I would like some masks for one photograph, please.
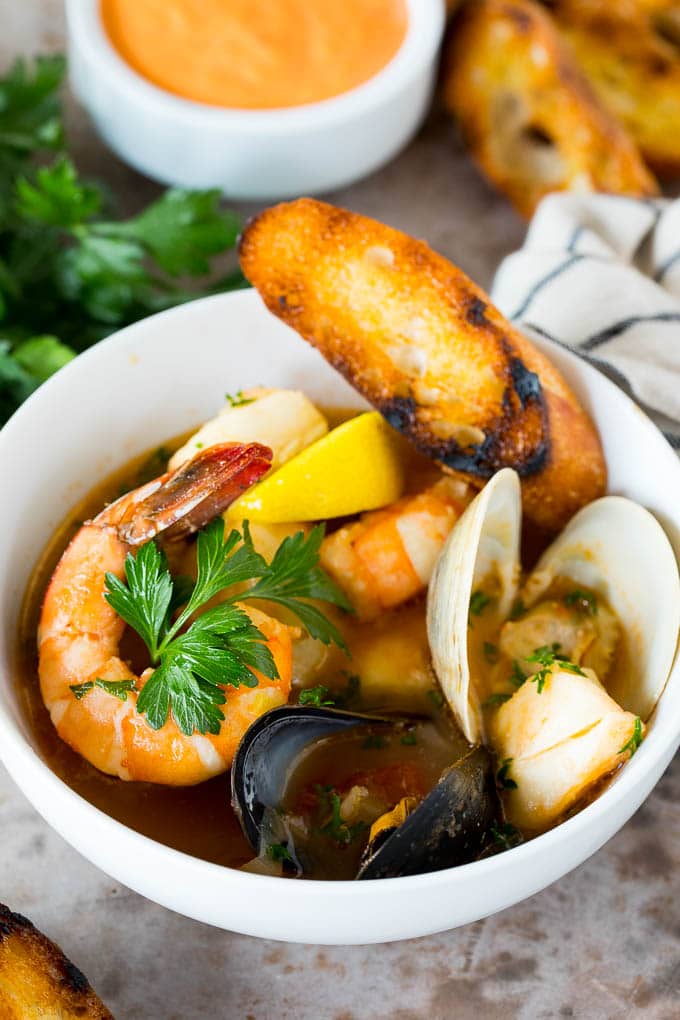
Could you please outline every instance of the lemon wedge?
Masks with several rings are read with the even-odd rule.
[[[404,475],[398,436],[377,412],[368,412],[351,419],[310,445],[243,495],[228,508],[227,517],[274,523],[312,521],[353,514],[387,505],[397,500],[403,491]]]

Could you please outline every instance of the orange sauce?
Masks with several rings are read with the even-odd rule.
[[[143,77],[168,92],[206,104],[227,108],[268,109],[303,105],[339,95],[363,83],[380,71],[393,58],[405,39],[408,20],[405,0],[168,0],[101,0],[101,15],[109,38],[123,59]]]

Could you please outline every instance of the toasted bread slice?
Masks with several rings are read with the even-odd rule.
[[[476,0],[463,8],[453,26],[445,63],[443,99],[456,118],[475,159],[491,181],[508,196],[521,213],[529,217],[545,194],[558,190],[590,190],[633,195],[655,195],[658,189],[632,138],[597,97],[549,14],[533,0]]]
[[[550,7],[558,26],[570,42],[577,59],[603,102],[623,123],[638,145],[644,157],[660,176],[669,177],[680,175],[680,0],[629,0],[622,2],[607,0],[552,0]]]
[[[271,207],[248,224],[240,243],[241,266],[271,311],[313,344],[336,369],[424,453],[479,485],[501,467],[513,466],[522,476],[525,510],[536,523],[550,531],[558,530],[578,508],[604,492],[606,473],[599,439],[590,420],[555,367],[489,303],[489,298],[458,269],[426,245],[373,220],[308,198]]]
[[[58,947],[42,934],[25,918],[0,904],[0,1020],[107,1020],[113,1020],[112,1015],[97,996],[82,973],[67,959]]]

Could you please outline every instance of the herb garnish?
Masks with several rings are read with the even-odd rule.
[[[532,675],[529,679],[537,684],[537,693],[542,693],[547,679],[551,672],[554,665],[565,671],[582,676],[586,675],[578,665],[565,658],[559,656],[560,643],[553,643],[552,645],[539,647],[526,659],[527,662],[540,664],[542,668]]]
[[[239,390],[234,394],[225,393],[225,399],[232,409],[233,408],[245,406],[254,402],[255,398],[251,397],[252,398],[245,397],[243,391]]]
[[[293,859],[285,844],[281,843],[268,844],[266,852],[268,856],[277,862],[293,862]]]
[[[480,589],[472,593],[469,605],[469,614],[472,616],[480,616],[489,604],[492,599]]]
[[[511,756],[503,760],[496,776],[497,785],[502,789],[517,789],[517,782],[509,776],[509,770],[514,760]]]
[[[417,745],[417,737],[415,731],[410,731],[403,735],[400,739],[400,743],[405,746],[413,746]]]
[[[513,660],[511,673],[509,677],[509,681],[512,685],[514,687],[518,689],[526,682],[526,676],[516,660]]]
[[[96,687],[101,689],[123,701],[127,701],[127,694],[136,689],[136,683],[134,679],[130,679],[115,681],[107,681],[99,678],[93,681],[88,681],[84,683],[70,686],[70,688],[77,700],[81,700],[87,693]]]
[[[491,827],[490,832],[495,844],[502,849],[506,850],[518,845],[522,842],[522,834],[510,823],[505,823],[496,827]]]
[[[214,256],[233,247],[241,224],[234,214],[220,208],[221,192],[171,189],[134,217],[124,220],[112,219],[111,198],[106,189],[82,179],[68,158],[59,92],[65,73],[65,60],[56,55],[29,62],[18,60],[0,80],[0,311],[3,319],[0,346],[0,424],[48,377],[87,347],[119,327],[195,296],[179,278],[207,274]],[[211,293],[247,285],[239,269],[208,285]]]
[[[361,747],[364,749],[381,750],[389,746],[389,741],[387,737],[377,734],[370,734],[362,743]]]
[[[347,679],[346,685],[340,692],[334,692],[334,698],[336,707],[341,707],[345,708],[356,700],[359,696],[361,685],[361,680],[359,676],[355,674],[351,674],[345,670],[340,671]]]
[[[432,689],[427,692],[427,695],[437,709],[441,709],[445,703],[445,699],[443,694],[441,690],[437,689]]]
[[[526,606],[521,598],[517,598],[513,604],[510,614],[509,619],[516,622],[526,611]]]
[[[512,697],[512,693],[502,693],[498,692],[491,695],[483,702],[482,707],[492,707],[500,705],[508,701]]]
[[[137,709],[154,729],[162,728],[170,712],[182,733],[218,733],[224,716],[220,707],[225,703],[224,686],[257,687],[256,670],[272,680],[279,675],[263,634],[236,603],[256,599],[272,600],[295,614],[314,638],[343,645],[343,638],[327,617],[304,599],[318,599],[349,609],[346,598],[317,564],[324,528],[317,525],[306,538],[302,532],[285,538],[269,565],[254,549],[246,521],[242,533],[233,529],[225,539],[224,521],[219,517],[197,535],[197,580],[190,590],[180,582],[180,598],[163,553],[152,541],[141,547],[135,556],[128,554],[125,563],[125,582],[107,572],[105,600],[142,637],[149,651],[154,671],[138,696]],[[199,616],[184,630],[192,616],[220,591],[256,577],[255,584],[244,592],[234,593]],[[181,610],[173,621],[173,606]]]
[[[318,686],[301,690],[299,694],[298,704],[319,707],[328,706],[332,706],[336,703],[332,698],[328,698],[329,693],[329,689],[323,685]]]
[[[564,604],[568,607],[579,609],[580,611],[594,615],[598,612],[597,597],[593,594],[577,588],[563,597]]]
[[[483,653],[486,660],[490,665],[498,664],[500,653],[498,647],[491,642],[485,641],[483,644]]]
[[[628,741],[619,749],[618,753],[620,754],[628,751],[630,758],[634,755],[642,742],[643,739],[642,724],[640,717],[636,717],[632,734]]]
[[[365,822],[361,821],[350,825],[342,819],[341,812],[342,798],[330,785],[323,786],[317,783],[314,788],[317,796],[320,809],[326,819],[323,823],[320,832],[341,843],[348,844],[358,837],[366,828]]]

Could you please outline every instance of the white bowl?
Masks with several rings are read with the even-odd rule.
[[[240,110],[220,108],[184,99],[158,88],[133,70],[118,54],[105,33],[99,11],[99,0],[66,0],[70,70],[72,89],[91,115],[101,136],[123,160],[159,182],[189,188],[218,187],[234,199],[272,199],[324,192],[344,186],[382,166],[403,147],[419,127],[430,103],[444,23],[444,0],[407,0],[409,23],[406,38],[396,55],[379,73],[361,85],[337,97],[308,105],[271,110]]]
[[[46,821],[79,851],[111,876],[158,903],[219,927],[268,938],[309,943],[364,943],[420,936],[473,921],[528,897],[584,861],[625,823],[657,782],[680,742],[680,667],[675,667],[641,749],[595,802],[554,830],[499,856],[450,870],[416,877],[364,882],[293,881],[244,873],[198,860],[154,842],[108,817],[69,789],[40,758],[12,686],[12,662],[19,608],[28,578],[45,543],[71,507],[103,476],[135,455],[209,417],[224,402],[224,393],[257,384],[302,388],[320,404],[364,406],[362,401],[316,352],[266,311],[254,290],[201,300],[147,319],[118,333],[73,361],[31,397],[0,434],[0,477],[6,480],[0,505],[0,734],[0,755],[14,779]],[[650,508],[664,524],[676,551],[680,552],[680,463],[659,432],[626,396],[595,370],[562,349],[541,343],[592,412],[603,437],[612,492],[626,494]]]

